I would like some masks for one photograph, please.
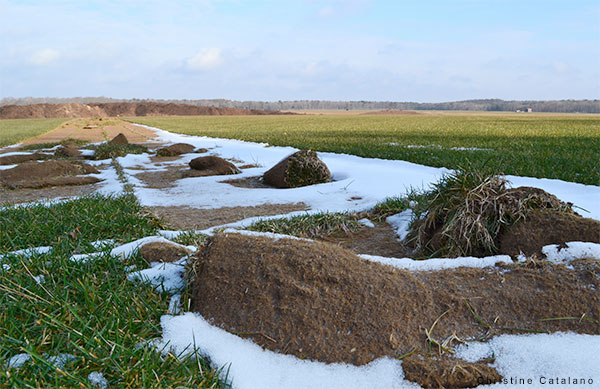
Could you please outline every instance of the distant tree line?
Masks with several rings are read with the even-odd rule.
[[[507,101],[499,99],[484,99],[437,103],[397,102],[387,101],[336,101],[314,100],[274,101],[238,101],[223,99],[177,100],[149,99],[116,99],[104,97],[43,98],[26,97],[20,98],[7,97],[0,100],[0,106],[7,105],[24,105],[46,103],[52,104],[67,103],[80,103],[149,102],[185,104],[200,106],[213,106],[221,108],[237,108],[267,110],[406,110],[453,110],[476,111],[526,111],[529,107],[534,112],[585,113],[600,113],[600,100],[567,100],[535,101]]]

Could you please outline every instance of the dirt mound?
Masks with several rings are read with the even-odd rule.
[[[183,154],[190,153],[194,152],[195,148],[194,146],[189,144],[183,143],[177,143],[172,145],[161,148],[156,151],[157,156],[175,156]]]
[[[0,156],[0,165],[10,165],[17,164],[29,161],[33,161],[38,160],[49,157],[51,156],[49,154],[37,153],[31,154],[21,154],[4,156]]]
[[[547,265],[530,267],[519,265],[483,269],[463,268],[432,272],[409,272],[367,261],[342,248],[324,243],[288,239],[272,240],[268,238],[226,234],[212,237],[194,266],[192,285],[193,302],[192,309],[232,333],[251,338],[257,343],[271,350],[329,363],[340,362],[362,365],[382,356],[400,356],[412,352],[426,354],[428,349],[426,330],[434,353],[443,352],[437,344],[447,344],[450,348],[453,334],[462,339],[482,338],[503,332],[556,331],[570,331],[599,334],[600,296],[596,291],[600,284],[600,267],[597,261],[584,262],[572,271],[562,266]],[[583,317],[587,320],[540,320],[546,318]]]
[[[166,242],[150,242],[140,247],[139,251],[141,256],[149,262],[174,262],[191,253],[192,252],[185,247],[177,244]]]
[[[264,173],[263,180],[266,184],[279,188],[292,188],[328,182],[331,181],[331,174],[324,162],[319,159],[316,152],[309,150],[302,150],[288,156]]]
[[[94,167],[84,163],[75,163],[63,160],[49,160],[51,161],[37,162],[32,161],[23,163],[13,168],[4,170],[0,170],[0,186],[14,189],[23,188],[40,188],[50,186],[77,185],[89,184],[101,181],[94,177],[78,177],[79,175],[99,173]]]
[[[528,214],[526,220],[508,226],[499,239],[499,252],[513,256],[517,256],[522,253],[528,256],[535,254],[539,257],[543,257],[541,251],[542,246],[553,244],[563,245],[567,242],[578,241],[600,243],[600,222],[596,220],[585,218],[572,213],[558,212],[546,209],[539,209]]]
[[[381,110],[379,111],[362,113],[361,115],[420,115],[424,114],[420,112],[403,110],[385,109],[387,110]]]
[[[63,117],[67,118],[72,117],[83,117],[106,116],[106,114],[99,108],[84,104],[74,103],[69,103],[67,104],[44,104],[22,105],[14,105],[0,106],[0,119],[40,118],[56,118]]]
[[[530,212],[536,209],[546,209],[558,212],[574,214],[570,204],[564,203],[554,196],[538,188],[522,187],[507,190],[507,179],[498,175],[490,175],[474,170],[458,170],[442,178],[430,192],[426,193],[418,211],[423,216],[411,224],[408,241],[427,255],[456,256],[484,256],[498,253],[499,241],[506,228],[525,219]]]
[[[196,106],[183,104],[143,102],[145,103],[97,103],[81,104],[77,103],[61,104],[6,105],[0,107],[0,119],[39,118],[46,118],[63,117],[67,118],[86,117],[144,116],[194,115],[257,115],[292,114],[288,112],[238,109],[239,108],[220,108],[208,106]]]
[[[59,157],[74,158],[81,156],[81,153],[75,143],[69,142],[57,148],[54,154]]]
[[[449,358],[424,358],[421,356],[411,356],[402,360],[402,368],[406,379],[417,383],[425,388],[470,388],[479,386],[481,384],[490,384],[501,381],[502,377],[495,369],[481,362],[475,363],[470,363]]]
[[[123,133],[120,133],[111,140],[108,143],[112,145],[129,144],[129,142],[127,138]]]
[[[189,164],[191,171],[185,171],[183,174],[184,177],[207,176],[216,175],[228,175],[240,173],[240,170],[230,162],[215,156],[205,156],[203,157],[198,157],[190,161]]]

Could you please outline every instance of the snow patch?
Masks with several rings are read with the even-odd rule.
[[[106,389],[108,386],[108,382],[101,372],[91,372],[87,377],[89,381],[91,386],[94,386],[101,389]]]
[[[149,281],[155,288],[158,292],[177,292],[183,289],[185,282],[183,278],[187,261],[187,257],[176,262],[170,263],[152,262],[150,268],[133,272],[128,274],[128,280],[133,281],[139,280],[142,281]]]
[[[374,228],[375,226],[373,222],[367,218],[363,218],[363,219],[358,220],[358,224],[359,223],[365,226],[370,228]]]
[[[161,325],[163,329],[163,339],[156,347],[166,352],[172,351],[177,355],[192,355],[196,349],[200,354],[208,355],[212,362],[228,371],[228,377],[232,380],[234,387],[242,389],[259,388],[367,388],[374,386],[384,388],[418,388],[419,386],[404,380],[400,361],[390,358],[381,358],[361,367],[340,363],[328,364],[307,360],[302,360],[290,355],[279,354],[262,348],[249,340],[243,339],[211,325],[200,315],[190,312],[177,316],[165,315],[161,317]]]
[[[501,263],[512,264],[513,262],[510,256],[506,255],[500,255],[477,258],[479,257],[436,258],[421,260],[416,260],[409,258],[402,258],[384,257],[371,255],[361,254],[360,257],[370,261],[393,266],[399,269],[414,271],[431,271],[457,268],[461,267],[482,268],[494,266],[497,263]]]
[[[414,213],[411,209],[407,209],[402,212],[391,216],[386,218],[386,222],[391,225],[395,229],[398,236],[398,241],[403,241],[409,233],[409,227],[411,222],[414,217]]]
[[[568,242],[565,248],[561,248],[557,245],[547,245],[542,248],[542,253],[546,256],[549,261],[556,263],[564,263],[579,259],[600,259],[600,244],[587,242]]]
[[[25,353],[21,353],[15,355],[9,359],[7,365],[5,366],[9,369],[12,368],[18,368],[22,367],[25,363],[31,360],[31,356],[29,354]]]
[[[593,384],[600,384],[600,365],[595,357],[600,349],[600,336],[569,333],[555,333],[551,334],[503,335],[492,338],[488,343],[471,342],[457,346],[455,356],[470,362],[474,362],[486,357],[494,355],[495,359],[493,365],[504,378],[508,380],[506,384],[502,382],[495,385],[489,385],[481,387],[523,387],[523,385],[515,385],[510,383],[511,377],[532,379],[534,386],[547,386],[557,387],[553,384],[560,384],[561,379],[585,379],[584,387],[591,387],[587,380],[592,380]],[[580,387],[575,384],[568,387]],[[552,384],[552,380],[559,379]]]

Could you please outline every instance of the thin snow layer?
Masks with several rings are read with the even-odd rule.
[[[140,247],[148,243],[156,242],[174,245],[193,251],[198,249],[194,246],[188,246],[180,245],[161,236],[148,236],[129,243],[116,247],[110,251],[110,256],[118,256],[124,259],[134,254],[138,251]],[[88,254],[78,254],[70,257],[71,260],[77,262],[85,261],[96,258],[102,255],[104,253],[90,253]]]
[[[101,372],[91,372],[87,377],[90,383],[90,385],[101,389],[106,389],[108,386],[108,382]]]
[[[600,259],[600,244],[585,242],[568,242],[565,248],[560,248],[559,245],[547,245],[542,248],[542,253],[546,256],[549,261],[556,263],[563,263],[578,259],[583,259],[587,258],[592,259]]]
[[[409,258],[400,258],[384,257],[371,255],[361,254],[360,257],[370,261],[393,266],[399,269],[403,269],[413,271],[431,271],[463,267],[480,268],[490,267],[498,263],[512,264],[513,262],[510,256],[506,255],[499,255],[484,257],[468,257],[446,258],[434,258],[423,260],[416,260]]]
[[[409,227],[414,215],[413,211],[411,209],[407,209],[402,212],[388,217],[386,218],[386,222],[392,226],[396,231],[399,241],[403,241],[409,233]]]
[[[6,170],[11,169],[18,166],[17,164],[12,164],[14,165],[0,165],[0,170]]]
[[[47,358],[48,363],[49,363],[55,366],[56,368],[61,369],[68,363],[78,358],[74,356],[74,355],[66,353],[62,353],[55,356],[51,356]]]
[[[25,363],[31,360],[31,356],[27,353],[21,353],[15,355],[9,359],[7,364],[6,367],[9,368],[18,368],[22,367]]]
[[[269,238],[275,241],[282,239],[287,239],[305,241],[313,241],[310,239],[297,237],[295,236],[276,233],[268,232],[264,232],[245,230],[240,230],[232,228],[228,228],[224,230],[223,229],[223,233],[231,233],[243,235],[247,236],[260,237],[264,237]]]
[[[279,354],[262,348],[249,340],[243,339],[211,325],[200,315],[190,312],[177,316],[165,315],[161,317],[161,325],[163,329],[163,338],[157,348],[173,352],[177,355],[193,354],[195,348],[201,354],[209,356],[213,363],[230,371],[228,376],[232,383],[233,387],[246,389],[259,388],[366,388],[375,386],[383,388],[418,388],[419,386],[404,380],[400,361],[389,358],[380,358],[367,365],[358,367],[345,364],[328,364],[307,360],[302,360],[290,355]]]
[[[417,189],[426,188],[450,170],[443,168],[434,168],[403,161],[366,158],[343,154],[327,153],[317,153],[332,171],[333,182],[300,188],[285,189],[265,188],[240,188],[220,182],[227,179],[259,176],[282,159],[297,150],[290,147],[268,147],[264,144],[225,139],[181,135],[150,127],[144,126],[156,132],[161,142],[187,142],[198,148],[212,148],[210,153],[225,158],[233,158],[244,164],[252,163],[263,167],[246,169],[241,174],[230,176],[192,177],[178,180],[173,188],[157,189],[145,187],[135,179],[131,179],[135,193],[144,206],[186,206],[205,209],[240,206],[254,206],[264,204],[303,202],[309,206],[312,212],[358,211],[371,208],[378,202],[387,197],[405,195],[412,188]],[[600,187],[566,182],[558,180],[508,176],[512,186],[529,186],[541,188],[563,200],[589,211],[589,214],[579,210],[584,216],[600,220]],[[163,168],[166,163],[153,164],[147,154],[124,156],[118,159],[128,176],[132,177],[140,171],[130,168],[141,165],[152,169]],[[180,160],[173,161],[173,165],[184,165],[199,154],[190,153],[182,156]]]
[[[124,193],[124,185],[119,179],[117,173],[114,168],[110,167],[99,171],[101,172],[97,174],[89,174],[101,180],[97,185],[100,187],[95,192],[106,195],[115,194],[120,194]]]
[[[176,292],[182,290],[185,285],[184,277],[185,267],[187,263],[187,257],[186,257],[176,262],[170,263],[152,262],[150,268],[133,272],[128,275],[128,280],[133,281],[139,280],[142,281],[148,281],[160,292]]]
[[[367,218],[363,218],[363,219],[358,220],[358,224],[359,223],[365,226],[370,228],[374,228],[375,226],[373,222]]]
[[[0,259],[10,256],[15,256],[30,257],[34,255],[44,254],[49,252],[53,248],[50,246],[42,246],[40,247],[30,248],[13,251],[6,254],[0,254]]]
[[[473,362],[489,356],[495,356],[495,361],[493,365],[508,382],[479,387],[522,387],[528,385],[510,384],[510,378],[518,378],[531,379],[533,386],[572,387],[581,387],[577,385],[570,385],[558,386],[554,384],[550,385],[551,380],[572,379],[585,379],[585,387],[597,387],[600,383],[600,365],[596,357],[600,348],[600,336],[569,333],[554,333],[552,334],[503,335],[492,338],[488,343],[469,342],[456,348],[456,357]],[[592,380],[593,384],[589,384],[588,380]]]

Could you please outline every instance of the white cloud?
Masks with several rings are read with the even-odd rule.
[[[204,48],[199,51],[196,55],[190,58],[186,62],[187,68],[191,70],[208,70],[218,67],[222,62],[221,49],[217,48]]]
[[[50,49],[43,49],[35,52],[30,58],[30,63],[37,66],[44,66],[52,63],[56,61],[60,58],[60,52],[56,50]]]

